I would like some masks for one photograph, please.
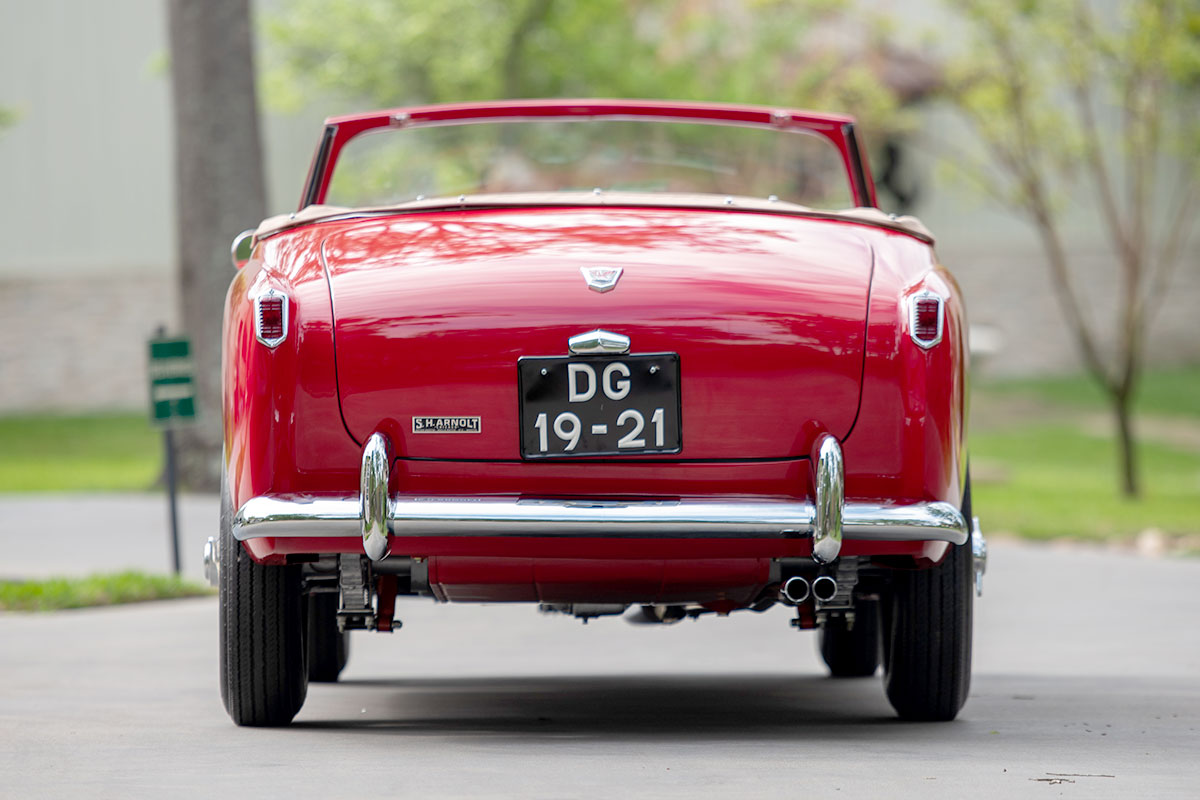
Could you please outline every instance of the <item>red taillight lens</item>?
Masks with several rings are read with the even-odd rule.
[[[928,348],[938,343],[942,339],[943,316],[943,303],[941,297],[931,292],[925,291],[912,298],[911,305],[910,330],[912,339],[923,348]]]
[[[938,320],[940,312],[940,302],[933,297],[917,300],[914,325],[914,330],[918,338],[929,340],[936,338],[938,333]]]
[[[259,308],[260,334],[263,338],[274,339],[282,337],[284,332],[283,315],[283,299],[279,297],[269,297],[261,300]]]
[[[288,319],[287,296],[275,290],[268,290],[254,299],[255,313],[255,330],[258,340],[269,347],[274,347],[281,343],[287,336]]]

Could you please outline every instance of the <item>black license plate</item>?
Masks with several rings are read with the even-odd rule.
[[[528,458],[661,453],[681,452],[681,425],[679,391],[679,358],[676,353],[624,356],[528,357],[518,359],[522,456]]]

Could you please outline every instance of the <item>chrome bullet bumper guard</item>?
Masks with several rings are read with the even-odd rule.
[[[970,537],[967,521],[955,506],[944,502],[901,504],[844,501],[844,469],[840,447],[832,435],[819,437],[810,459],[815,497],[810,501],[709,500],[705,499],[626,501],[515,498],[511,497],[430,497],[389,495],[391,453],[386,437],[376,432],[364,446],[359,497],[268,495],[252,498],[240,507],[233,521],[233,535],[239,540],[268,537],[362,537],[365,553],[375,561],[387,556],[389,537],[426,536],[497,536],[635,538],[813,538],[813,559],[825,564],[837,558],[843,540],[946,541],[960,546]]]

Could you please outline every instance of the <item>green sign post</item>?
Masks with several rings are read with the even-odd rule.
[[[195,420],[195,390],[189,340],[185,338],[156,338],[149,341],[149,367],[151,418],[153,423],[168,430],[175,424]]]
[[[176,465],[173,428],[195,420],[196,410],[194,373],[190,350],[190,341],[186,338],[166,338],[161,328],[149,342],[149,360],[148,367],[151,421],[163,430],[166,461],[166,480],[168,493],[173,566],[176,574],[180,574],[179,542],[177,516]]]

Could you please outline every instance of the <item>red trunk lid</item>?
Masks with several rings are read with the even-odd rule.
[[[378,429],[390,434],[398,455],[411,457],[513,460],[521,458],[517,360],[523,356],[566,356],[568,338],[599,327],[631,338],[631,353],[678,353],[680,361],[682,452],[657,459],[759,459],[803,456],[813,422],[841,438],[847,434],[857,414],[863,359],[866,308],[872,265],[871,249],[852,225],[777,215],[698,210],[562,208],[429,213],[352,222],[332,231],[323,244],[334,304],[338,388],[345,425],[360,443]],[[479,432],[445,435],[413,434],[413,417],[480,417]],[[622,268],[617,287],[603,293],[590,289],[580,271],[585,267]]]

